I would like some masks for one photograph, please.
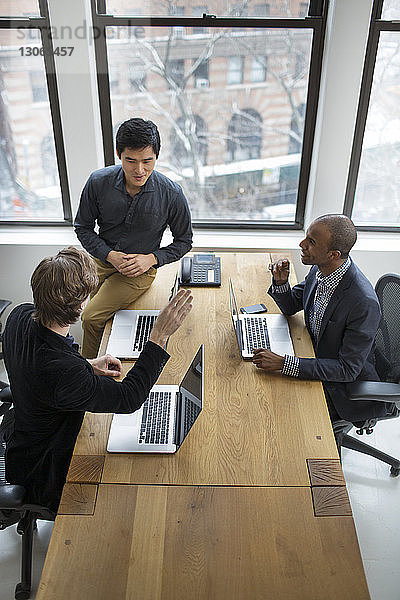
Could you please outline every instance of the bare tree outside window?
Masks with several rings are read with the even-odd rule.
[[[145,69],[143,63],[139,60],[129,64],[129,81],[131,89],[138,92],[142,91],[146,86],[146,74]],[[119,87],[118,79],[112,79],[110,85],[114,85],[114,89]]]
[[[24,49],[32,44],[32,30],[25,30],[23,39],[19,30],[0,30],[0,217],[0,221],[63,221],[64,217],[51,117],[43,56],[24,53]],[[36,29],[34,39],[41,33]],[[15,2],[15,9],[17,12],[19,3]]]
[[[138,93],[111,95],[113,124],[134,116],[151,119],[159,125],[162,139],[162,148],[157,168],[182,185],[188,198],[194,219],[262,219],[273,214],[273,206],[282,205],[288,207],[275,218],[294,219],[300,163],[311,41],[311,32],[306,30],[256,29],[243,31],[209,28],[200,36],[187,27],[183,39],[176,38],[173,29],[145,28],[145,38],[131,41],[126,29],[113,28],[107,43],[109,69],[111,81],[119,80],[119,89],[123,90],[127,71],[126,64],[134,59],[146,77],[146,86],[139,85]],[[304,55],[303,70],[299,73],[298,54]]]
[[[168,79],[170,87],[173,88],[182,86],[184,80],[185,72],[184,74],[185,68],[185,63],[184,59],[171,59],[168,63],[166,69],[166,75]]]
[[[259,113],[253,109],[246,109],[233,115],[228,127],[227,152],[228,156],[227,161],[255,159],[260,158],[262,141],[262,119]]]
[[[186,140],[192,136],[196,138],[198,142],[198,147],[196,151],[202,165],[206,165],[207,161],[207,128],[203,119],[198,115],[193,115],[193,120],[189,119],[185,122],[183,118],[179,117],[177,121],[177,125],[183,133]],[[172,127],[171,134],[171,153],[178,166],[183,168],[192,166],[191,147],[180,138],[176,136],[176,129]],[[190,130],[194,127],[194,131]]]
[[[197,66],[194,72],[195,87],[198,88],[209,87],[209,64],[208,59],[205,59],[201,62],[199,64],[197,59],[193,59],[194,63],[197,63]]]
[[[243,220],[254,221],[267,219],[293,221],[295,216],[302,146],[313,29],[253,28],[245,27],[223,28],[214,26],[208,21],[206,27],[194,30],[193,26],[185,27],[180,37],[176,35],[175,27],[143,27],[144,35],[132,37],[130,27],[107,27],[107,45],[109,77],[115,87],[118,80],[119,93],[110,92],[113,125],[133,116],[151,119],[158,124],[163,144],[156,168],[182,185],[189,201],[194,220],[212,222]],[[245,0],[229,6],[229,15],[282,12],[286,15],[299,11],[299,1],[264,4]],[[126,64],[140,63],[140,69],[146,76],[146,82],[138,85],[137,93],[131,87],[125,95],[127,71]],[[171,14],[180,7],[170,2],[158,6],[154,1],[152,8],[153,14],[162,13]],[[185,4],[185,15],[200,12],[205,6]],[[219,8],[207,4],[207,12]],[[131,2],[129,14],[134,14],[135,9]],[[142,12],[146,14],[146,5],[141,4]]]
[[[400,226],[400,84],[400,32],[388,32],[381,32],[380,37],[363,143],[352,216],[357,225],[365,225]]]

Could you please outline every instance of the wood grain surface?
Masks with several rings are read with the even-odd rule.
[[[315,486],[311,488],[313,498],[315,517],[338,516],[351,516],[352,514],[351,508],[347,492],[346,487],[342,486],[336,486],[332,487],[324,486]]]
[[[264,302],[270,312],[280,312],[267,292],[272,277],[266,266],[281,254],[245,253],[218,253],[222,260],[222,288],[193,289],[194,307],[181,329],[169,339],[168,351],[172,355],[158,382],[179,384],[200,344],[205,344],[205,388],[204,409],[181,448],[175,455],[106,454],[106,447],[112,415],[86,413],[50,542],[36,600],[111,600],[337,600],[365,600],[369,597],[347,495],[340,474],[340,465],[321,384],[264,373],[240,358],[229,312],[228,276],[232,276],[239,306]],[[135,308],[160,308],[166,304],[176,271],[176,264],[160,268],[154,285],[136,302]],[[301,313],[288,319],[295,352],[302,356],[313,356],[312,346]],[[105,350],[111,324],[107,324],[101,350]],[[132,365],[124,363],[122,377]],[[293,286],[297,278],[292,270],[290,280]]]
[[[149,600],[267,600],[365,600],[369,598],[352,519],[348,517],[315,518],[309,488],[287,488],[100,485],[98,499],[94,516],[59,516],[53,533],[36,600],[69,600],[77,598],[88,600],[132,599]]]
[[[104,462],[104,455],[89,455],[81,456],[76,454],[72,457],[67,477],[67,481],[71,482],[92,483],[100,483]]]
[[[92,515],[94,512],[96,502],[98,486],[95,484],[71,483],[67,483],[64,485],[63,492],[58,511],[58,515],[66,514],[75,515]]]
[[[341,466],[339,459],[310,459],[307,461],[310,477],[311,486],[346,486]]]
[[[266,304],[270,312],[279,312],[275,303],[266,293],[271,281],[271,273],[266,269],[272,257],[258,253],[221,253],[222,271],[222,286],[218,288],[193,288],[193,309],[181,328],[169,339],[168,350],[171,357],[159,380],[160,383],[179,384],[200,344],[205,344],[205,388],[204,409],[178,453],[174,455],[106,455],[102,481],[109,483],[149,483],[247,485],[309,485],[306,459],[311,458],[338,458],[321,384],[317,382],[295,380],[257,370],[252,363],[241,360],[231,320],[229,307],[228,276],[232,277],[239,306],[261,302]],[[174,264],[161,268],[151,290],[140,301],[140,307],[154,308],[163,306],[161,288],[167,297],[176,272]],[[313,356],[311,341],[305,328],[303,317],[299,314],[288,319],[295,351],[304,356]],[[88,445],[86,423],[84,423],[84,441],[79,438],[76,451],[82,454],[82,443]],[[107,421],[100,446],[105,454],[107,439]],[[296,282],[295,273],[291,272],[292,285]]]

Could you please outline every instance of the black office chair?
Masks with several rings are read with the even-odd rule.
[[[12,485],[6,482],[5,475],[5,462],[4,458],[6,445],[5,440],[7,428],[12,427],[14,418],[13,414],[11,390],[7,384],[0,382],[0,415],[3,419],[0,424],[0,531],[18,522],[17,531],[22,537],[21,581],[17,585],[15,591],[15,600],[24,600],[30,598],[31,588],[33,534],[36,527],[36,520],[41,519],[54,521],[56,514],[45,507],[24,502],[25,494],[25,487],[18,485]]]
[[[4,311],[11,303],[11,301],[2,299],[0,299],[0,319]],[[2,340],[2,325],[0,320],[0,344]],[[4,358],[3,357],[3,355],[1,351],[0,352],[0,359]]]
[[[341,446],[372,456],[392,466],[390,474],[397,477],[400,473],[400,460],[393,457],[347,434],[354,424],[358,434],[371,434],[376,423],[380,420],[399,417],[400,411],[400,276],[395,274],[386,274],[379,279],[375,288],[381,307],[382,316],[375,342],[376,346],[375,353],[376,369],[381,379],[381,382],[359,381],[347,385],[349,400],[356,402],[362,400],[391,403],[388,415],[377,419],[371,419],[362,423],[350,423],[343,429],[344,435],[341,441]]]

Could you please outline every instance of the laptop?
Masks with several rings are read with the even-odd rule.
[[[120,310],[115,313],[106,352],[117,358],[129,360],[138,358],[144,346],[148,340],[151,330],[160,311],[158,310]],[[179,288],[179,281],[177,272],[169,299],[170,300],[175,296]]]
[[[188,370],[179,386],[165,385],[154,385],[148,398],[139,410],[131,414],[115,414],[111,425],[107,448],[110,453],[138,452],[145,453],[175,453],[182,444],[200,413],[203,407],[204,385],[204,349],[202,345],[196,354]]]
[[[281,314],[268,314],[252,315],[239,313],[235,295],[231,278],[229,278],[230,307],[233,325],[237,339],[241,355],[244,360],[249,360],[253,358],[253,349],[258,348],[266,348],[279,355],[289,354],[294,355],[294,351],[287,321],[285,316]]]

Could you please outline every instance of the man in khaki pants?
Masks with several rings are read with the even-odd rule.
[[[153,122],[133,117],[119,127],[116,138],[116,150],[122,165],[110,166],[93,172],[84,187],[74,225],[77,236],[82,245],[95,259],[99,278],[99,284],[82,315],[83,334],[82,355],[87,358],[96,358],[105,323],[117,310],[133,308],[136,299],[148,289],[154,280],[158,267],[178,260],[191,249],[192,233],[190,213],[186,199],[180,186],[153,169],[160,150],[160,139],[158,129]],[[162,236],[169,225],[174,241],[166,247],[160,248]],[[99,229],[95,232],[96,222]]]

